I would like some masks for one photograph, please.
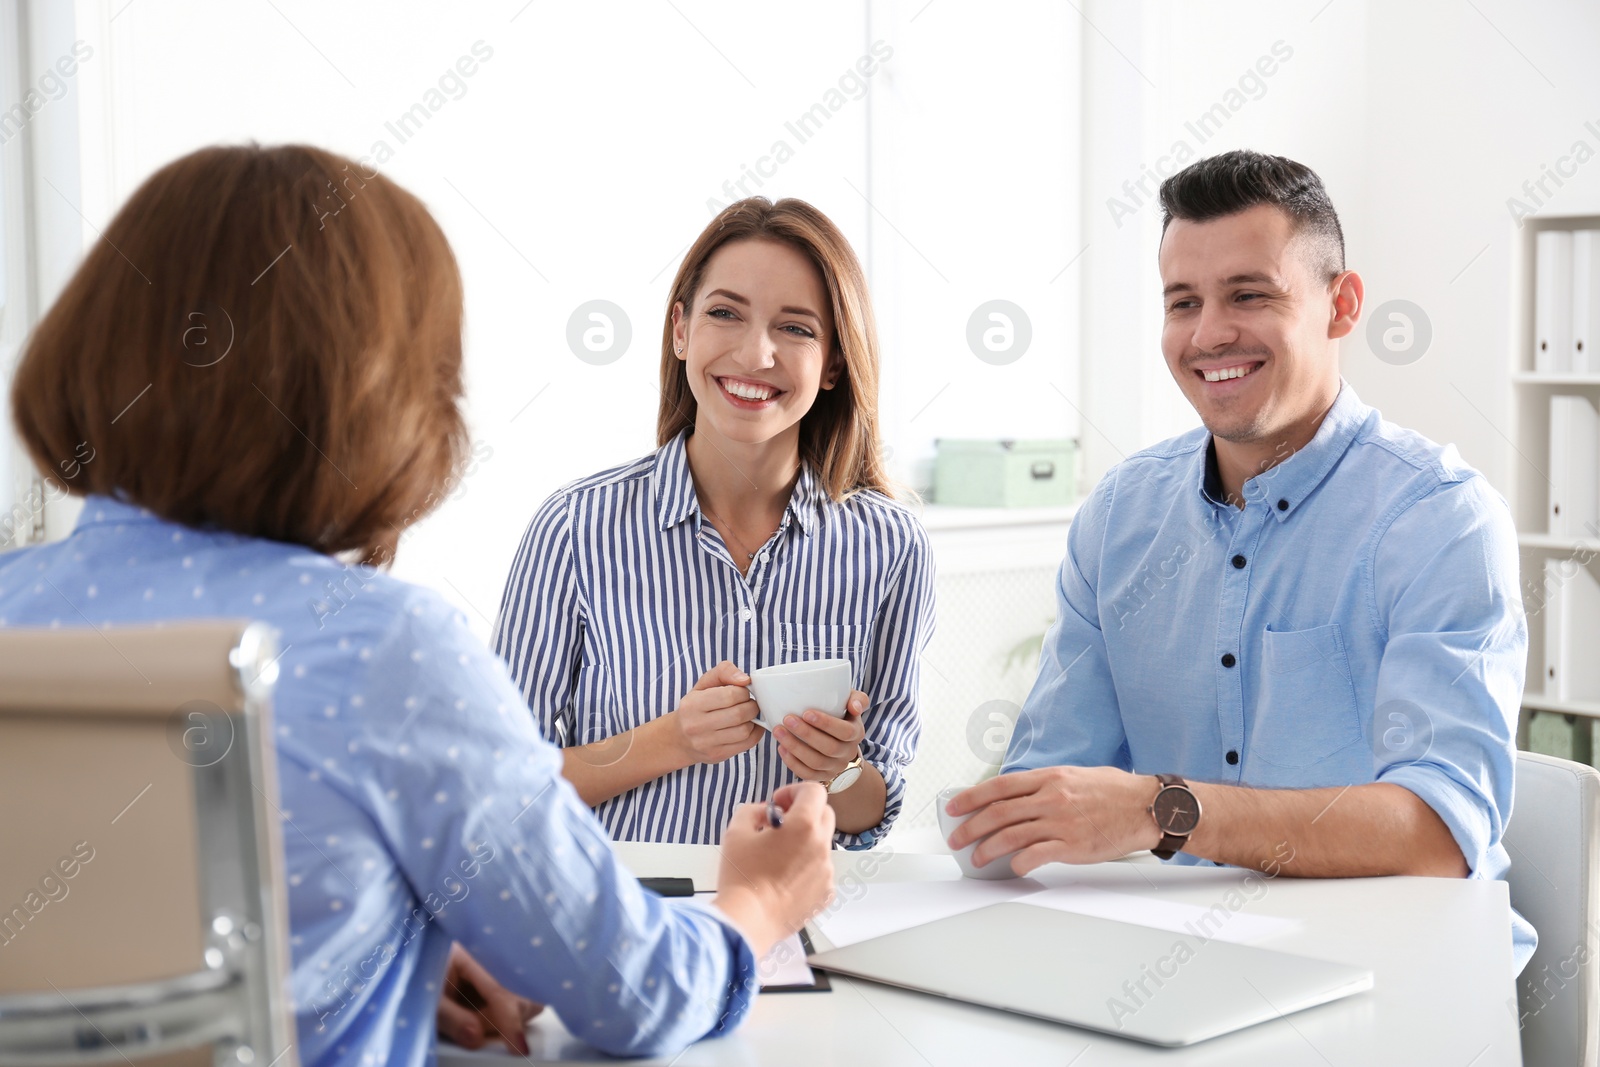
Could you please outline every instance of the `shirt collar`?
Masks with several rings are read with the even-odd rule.
[[[690,430],[686,429],[658,449],[656,463],[651,475],[652,488],[655,495],[660,529],[665,531],[692,517],[698,519],[701,513],[687,458],[686,443]],[[814,532],[820,509],[822,489],[809,463],[802,462],[799,476],[786,509],[807,536]]]
[[[1202,466],[1200,486],[1201,495],[1215,507],[1226,507],[1225,493],[1222,484],[1220,472],[1216,458],[1214,437],[1208,436],[1205,448],[1202,453]]]
[[[809,536],[814,532],[824,497],[823,489],[810,463],[802,461],[800,473],[788,505],[788,510],[798,522],[805,534]]]
[[[1307,445],[1269,469],[1244,483],[1243,493],[1246,502],[1261,501],[1279,521],[1287,520],[1341,459],[1373,410],[1360,401],[1351,385],[1342,381],[1340,391],[1313,438]],[[1202,496],[1215,507],[1225,507],[1219,472],[1216,468],[1213,439],[1209,439],[1202,454],[1199,487]]]
[[[658,449],[656,463],[650,478],[657,505],[660,529],[664,532],[698,513],[698,505],[688,464],[685,444],[690,431],[685,429]]]

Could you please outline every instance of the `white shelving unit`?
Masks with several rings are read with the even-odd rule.
[[[1512,391],[1512,510],[1518,531],[1524,600],[1529,612],[1529,658],[1518,743],[1526,748],[1532,712],[1547,712],[1600,720],[1600,701],[1559,701],[1545,698],[1545,639],[1543,614],[1545,562],[1552,559],[1575,559],[1584,562],[1600,578],[1600,537],[1589,539],[1551,536],[1547,531],[1551,487],[1547,476],[1550,460],[1550,399],[1557,395],[1583,395],[1600,407],[1600,373],[1548,373],[1535,371],[1535,250],[1538,233],[1549,230],[1600,230],[1600,215],[1539,217],[1525,220],[1513,250],[1512,362],[1510,379]],[[1600,634],[1595,634],[1596,655],[1600,655]],[[1587,752],[1586,742],[1577,748]]]

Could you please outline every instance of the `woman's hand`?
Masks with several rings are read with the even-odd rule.
[[[467,1049],[479,1049],[489,1040],[503,1040],[517,1055],[528,1056],[529,1050],[524,1032],[528,1021],[543,1010],[543,1006],[516,995],[505,989],[458,943],[453,943],[437,1012],[438,1034]]]
[[[759,742],[764,731],[754,721],[760,711],[746,688],[751,678],[726,659],[704,674],[696,685],[667,717],[673,724],[673,733],[680,752],[689,763],[718,763],[748,750]]]
[[[868,705],[867,694],[854,690],[847,702],[845,717],[839,718],[814,710],[807,711],[804,716],[789,715],[774,732],[780,756],[787,767],[801,779],[826,783],[834,778],[859,756],[865,733],[861,720]]]

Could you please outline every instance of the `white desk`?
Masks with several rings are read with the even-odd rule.
[[[1411,878],[1310,881],[1280,878],[1246,908],[1256,913],[1303,920],[1299,926],[1259,945],[1369,967],[1375,972],[1375,990],[1184,1049],[1166,1049],[835,975],[832,992],[762,995],[740,1029],[728,1037],[696,1044],[674,1059],[638,1061],[688,1067],[747,1065],[934,1067],[999,1064],[1008,1067],[1104,1067],[1109,1064],[1328,1065],[1430,1065],[1484,1067],[1521,1063],[1512,976],[1508,893],[1501,882]],[[1240,870],[1164,867],[1152,862],[1123,862],[1084,867],[1051,866],[1033,876],[1048,885],[1084,881],[1112,891],[1149,895],[1209,907],[1245,875]],[[714,886],[717,857],[713,846],[618,844],[617,854],[638,875],[692,877],[699,889]],[[528,1030],[535,1063],[617,1063],[575,1040],[548,1012]],[[941,880],[960,876],[950,857],[898,852],[879,862],[872,881]],[[446,1067],[481,1067],[490,1053],[469,1053],[446,1046],[438,1059]],[[859,854],[835,852],[838,878],[855,877]]]

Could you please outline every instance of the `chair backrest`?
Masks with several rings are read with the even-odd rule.
[[[287,939],[269,701],[277,666],[270,633],[260,625],[227,621],[73,630],[0,629],[0,992],[0,1062],[73,1062],[293,1063],[292,1018],[286,1003]]]
[[[1600,1054],[1600,943],[1596,937],[1600,911],[1600,881],[1596,878],[1597,836],[1600,832],[1600,772],[1586,765],[1537,753],[1518,753],[1513,814],[1503,837],[1512,862],[1508,878],[1511,903],[1538,931],[1538,948],[1517,982],[1524,1062],[1533,1067],[1552,1065],[1594,1067]]]

